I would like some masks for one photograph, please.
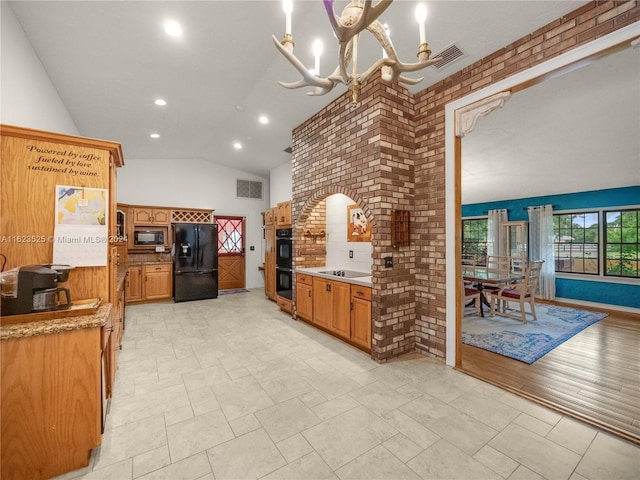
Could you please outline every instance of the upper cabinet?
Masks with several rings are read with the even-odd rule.
[[[275,221],[275,218],[277,214],[277,208],[272,208],[263,212],[263,225],[266,226],[273,226]]]
[[[277,228],[292,228],[292,210],[291,201],[284,202],[278,203],[276,209],[277,213],[276,224]]]
[[[131,209],[133,217],[133,221],[134,225],[151,225],[168,226],[171,222],[171,211],[168,209],[162,209],[147,207],[135,207]]]

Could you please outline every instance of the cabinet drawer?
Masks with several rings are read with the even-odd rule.
[[[365,287],[357,285],[351,285],[351,295],[356,298],[359,298],[364,300],[371,301],[372,292],[370,287]]]
[[[285,298],[278,295],[275,297],[277,298],[276,302],[279,308],[286,312],[290,314],[292,313],[292,301],[286,298]]]
[[[313,283],[313,278],[311,275],[298,273],[296,276],[297,282],[308,285],[312,285]]]
[[[144,265],[144,268],[146,273],[153,272],[172,272],[172,265],[171,263],[167,263],[165,264],[148,264]]]

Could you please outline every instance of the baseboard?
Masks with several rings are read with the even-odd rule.
[[[554,300],[549,300],[536,298],[536,302],[557,304],[589,307],[601,310],[621,312],[636,315],[640,318],[640,309],[636,308],[595,302],[591,302],[567,298],[556,297]]]

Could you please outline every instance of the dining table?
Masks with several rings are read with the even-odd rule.
[[[481,317],[484,317],[484,312],[483,305],[490,306],[488,301],[484,292],[486,285],[490,285],[500,287],[516,282],[525,278],[524,274],[515,272],[502,272],[490,270],[482,266],[477,266],[470,268],[464,265],[463,270],[463,280],[472,282],[480,294],[480,302],[479,309]]]

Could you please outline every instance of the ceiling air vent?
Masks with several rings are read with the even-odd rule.
[[[456,42],[436,54],[432,54],[431,58],[441,57],[441,60],[433,64],[436,68],[441,69],[455,61],[466,56],[467,54],[460,47]]]
[[[237,179],[237,197],[239,198],[262,199],[262,182],[258,181],[243,180]]]

